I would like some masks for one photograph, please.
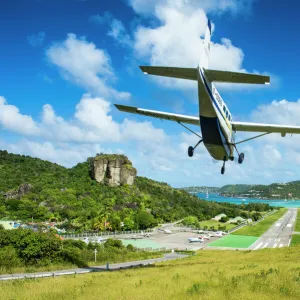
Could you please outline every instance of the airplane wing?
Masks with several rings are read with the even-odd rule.
[[[261,132],[276,133],[280,133],[284,134],[289,133],[300,134],[300,126],[291,126],[283,125],[267,124],[257,123],[237,122],[231,122],[233,131],[252,132]]]
[[[156,75],[160,76],[177,78],[184,79],[193,80],[197,80],[197,69],[195,68],[188,68],[168,67],[162,67],[144,66],[140,66],[140,68],[145,74]]]
[[[210,81],[213,82],[219,82],[236,83],[257,84],[270,84],[270,77],[268,76],[244,73],[232,72],[215,70],[205,69],[205,74]]]
[[[156,118],[168,120],[172,121],[185,123],[193,125],[200,125],[199,117],[190,116],[177,114],[158,111],[145,109],[129,106],[115,104],[115,107],[119,110],[125,112],[147,116],[153,117]]]

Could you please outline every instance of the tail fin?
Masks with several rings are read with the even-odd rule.
[[[210,48],[211,30],[212,30],[211,26],[211,22],[209,19],[208,22],[205,35],[204,42],[203,41],[204,45],[202,56],[200,63],[200,66],[204,68],[208,68],[209,56]]]

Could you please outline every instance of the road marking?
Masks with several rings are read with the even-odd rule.
[[[288,244],[288,246],[290,246],[291,240],[291,239],[290,237]]]
[[[268,242],[261,248],[266,248],[269,243]]]
[[[287,227],[292,227],[292,224],[287,224],[286,228]]]
[[[278,223],[274,226],[278,227],[282,224],[280,223]]]
[[[259,249],[262,245],[264,243],[261,243],[257,245],[254,249],[255,250]]]
[[[279,248],[283,247],[283,244],[281,244],[280,243]]]
[[[271,238],[269,238],[269,243],[271,240]]]
[[[276,248],[277,244],[276,242],[273,247],[274,248]]]

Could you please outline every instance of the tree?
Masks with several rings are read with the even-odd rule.
[[[198,223],[198,218],[194,216],[189,216],[185,218],[184,218],[182,222],[184,225],[196,225],[194,224]]]
[[[151,227],[156,224],[154,217],[149,213],[145,211],[141,211],[137,213],[135,219],[137,224],[140,229],[146,229],[150,227]]]
[[[223,216],[222,218],[221,216],[220,222],[225,223],[228,221],[229,221],[229,217],[225,216]]]

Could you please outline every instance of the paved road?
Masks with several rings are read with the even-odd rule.
[[[278,220],[262,235],[260,239],[255,242],[249,249],[256,250],[266,248],[277,248],[286,247],[290,245],[291,238],[295,224],[296,219],[297,215],[297,208],[292,208],[294,209],[290,209]]]
[[[29,278],[50,277],[75,274],[81,274],[93,272],[104,271],[108,270],[106,265],[102,265],[100,266],[95,266],[87,268],[81,268],[65,270],[54,271],[46,272],[26,273],[20,274],[10,274],[0,275],[0,281],[5,280],[22,279]],[[167,253],[163,257],[145,260],[112,264],[109,265],[109,270],[113,271],[128,268],[140,266],[150,265],[159,262],[170,260],[180,259],[188,256],[187,255],[175,253]]]

